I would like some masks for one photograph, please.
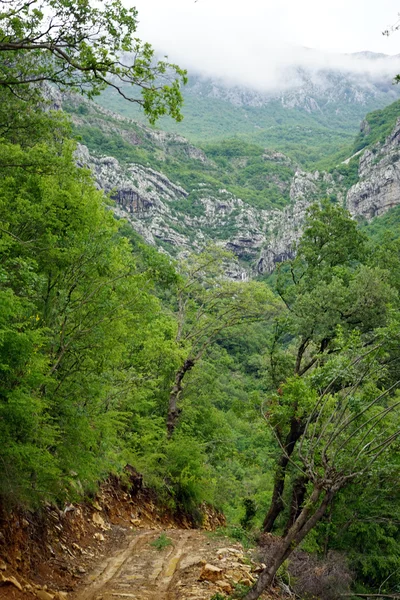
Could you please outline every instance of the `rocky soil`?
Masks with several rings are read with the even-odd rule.
[[[97,569],[88,577],[81,588],[72,596],[73,600],[106,600],[132,598],[139,600],[208,600],[216,594],[227,595],[252,585],[261,565],[247,556],[240,544],[231,542],[226,539],[208,536],[200,531],[176,529],[165,531],[163,537],[170,544],[160,550],[156,546],[160,534],[150,530],[132,534],[126,547],[98,565]]]
[[[149,490],[143,489],[137,476],[132,472],[129,484],[124,486],[117,479],[107,482],[92,502],[66,505],[62,510],[49,504],[40,515],[27,512],[3,514],[0,523],[0,600],[110,600],[114,598],[160,599],[194,598],[207,600],[217,591],[224,593],[234,589],[236,584],[251,584],[259,565],[246,557],[241,546],[206,533],[224,524],[224,518],[209,507],[204,507],[203,530],[193,529],[194,525],[185,515],[174,515],[163,507]]]

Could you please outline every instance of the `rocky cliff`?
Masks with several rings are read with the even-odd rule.
[[[314,173],[296,172],[292,181],[290,195],[293,203],[275,218],[275,233],[267,242],[261,252],[257,267],[259,273],[271,272],[277,262],[293,256],[295,245],[299,238],[308,207],[319,198],[328,197],[334,195],[339,203],[347,208],[354,218],[370,220],[383,214],[400,203],[400,117],[393,130],[383,143],[379,143],[356,154],[359,161],[358,174],[359,181],[347,190],[342,177],[318,171]]]
[[[360,156],[359,169],[359,182],[347,192],[346,205],[352,215],[364,217],[369,220],[374,217],[379,216],[400,203],[400,118],[395,127],[383,144],[377,144],[370,149],[366,149]]]
[[[230,277],[243,279],[252,276],[271,272],[277,263],[294,256],[296,242],[300,237],[307,209],[314,202],[329,196],[346,207],[355,218],[372,219],[400,203],[400,119],[385,141],[357,153],[359,162],[358,182],[349,189],[342,175],[336,172],[306,172],[297,168],[289,182],[276,180],[278,186],[289,188],[289,202],[283,209],[254,207],[226,189],[209,183],[208,178],[188,185],[173,181],[159,170],[136,162],[123,162],[112,156],[102,156],[89,151],[85,145],[79,145],[76,155],[78,163],[91,169],[98,186],[114,199],[116,215],[126,218],[132,226],[149,243],[174,256],[192,250],[197,250],[211,240],[231,250],[238,257],[238,264],[229,272]],[[143,125],[138,133],[124,131],[124,137],[131,145],[140,144],[140,136],[147,135],[147,142],[155,153],[162,153],[166,162],[170,154],[178,151],[185,157],[186,165],[200,163],[205,165],[211,161],[203,151],[193,146],[181,137],[148,130]],[[281,153],[268,151],[264,153],[263,160],[276,164],[290,164],[290,160]],[[109,136],[110,123],[106,121],[102,125]],[[101,115],[97,115],[98,121],[101,125]],[[80,121],[75,115],[74,119],[79,125]]]

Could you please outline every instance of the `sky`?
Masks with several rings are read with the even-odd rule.
[[[388,37],[382,35],[382,31],[395,24],[399,20],[400,0],[169,0],[133,0],[139,14],[138,35],[153,45],[157,51],[168,55],[169,59],[190,70],[264,88],[275,86],[284,67],[294,63],[310,66],[315,69],[325,66],[336,66],[379,74],[389,75],[398,72],[395,66],[386,67],[380,62],[373,65],[352,61],[353,67],[347,60],[337,55],[367,50],[392,55],[400,54],[400,32],[394,32]]]

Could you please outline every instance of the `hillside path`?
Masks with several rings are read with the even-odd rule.
[[[247,577],[251,567],[238,562],[243,554],[243,549],[235,543],[231,548],[222,548],[223,554],[221,554],[221,539],[214,539],[197,530],[170,529],[164,532],[172,544],[160,550],[150,544],[159,537],[161,531],[147,530],[138,531],[128,538],[128,544],[113,555],[104,559],[87,578],[85,583],[72,595],[74,600],[207,600],[218,591],[227,591],[228,582],[225,578],[218,581],[199,580],[204,564],[209,563],[222,568],[225,573],[236,574],[236,580]]]

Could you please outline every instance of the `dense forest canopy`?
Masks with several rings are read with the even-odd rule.
[[[202,520],[199,508],[206,501],[225,511],[233,534],[245,540],[262,527],[283,535],[279,550],[246,598],[256,598],[297,545],[325,558],[332,551],[345,553],[358,590],[394,591],[400,584],[400,537],[398,532],[399,355],[400,236],[397,228],[382,238],[379,224],[361,230],[344,209],[324,198],[310,208],[295,259],[283,263],[274,275],[261,281],[237,282],[225,278],[226,265],[235,258],[217,245],[209,246],[178,263],[144,243],[126,221],[114,219],[109,198],[97,190],[89,171],[75,166],[75,144],[68,116],[45,106],[41,81],[49,81],[94,95],[108,83],[109,74],[143,87],[142,104],[151,120],[165,113],[180,119],[179,83],[158,87],[159,76],[171,70],[184,79],[182,70],[162,62],[154,68],[152,49],[135,41],[136,15],[115,1],[98,10],[85,2],[53,0],[41,11],[35,3],[1,3],[0,136],[0,502],[5,507],[39,508],[45,501],[61,504],[91,494],[110,473],[120,474],[127,463],[134,465],[168,505]],[[217,163],[238,147],[229,142],[220,149],[208,146]],[[136,50],[136,59],[132,67],[123,66],[116,57]]]

